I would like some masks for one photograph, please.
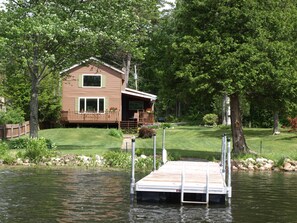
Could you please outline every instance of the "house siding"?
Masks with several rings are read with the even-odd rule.
[[[105,110],[109,110],[109,108],[114,107],[120,111],[122,106],[121,101],[121,90],[123,85],[122,74],[110,68],[103,65],[96,66],[96,65],[89,64],[84,66],[82,65],[75,68],[70,71],[67,76],[63,81],[62,88],[62,110],[65,111],[78,112],[78,98],[83,97],[100,97],[105,98]],[[84,87],[80,87],[80,75],[85,74],[91,75],[94,74],[98,75],[99,73],[103,78],[102,82],[104,83],[101,88]],[[121,112],[119,112],[119,121],[121,121]]]

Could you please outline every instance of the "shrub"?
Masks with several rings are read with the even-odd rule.
[[[169,123],[162,123],[161,126],[161,128],[171,128],[171,124]]]
[[[119,152],[115,151],[110,151],[108,152],[103,154],[104,162],[105,166],[109,167],[113,167],[126,168],[130,167],[131,163],[130,153]]]
[[[32,162],[36,162],[35,163],[42,161],[44,158],[48,158],[56,155],[56,151],[48,149],[48,143],[49,141],[43,138],[39,138],[37,139],[29,139],[28,142],[27,146],[24,152],[21,152],[19,155],[23,158],[28,159]]]
[[[150,138],[155,134],[155,130],[147,127],[141,127],[139,131],[139,137],[142,138]]]
[[[14,162],[15,158],[10,155],[8,151],[9,149],[9,147],[7,143],[5,142],[0,142],[0,157],[3,161],[3,163],[8,164],[12,164]]]
[[[290,126],[292,130],[292,131],[296,131],[297,127],[297,117],[293,118],[290,118],[289,116],[288,120],[290,124]]]
[[[109,133],[108,134],[108,135],[118,138],[122,138],[123,136],[123,132],[121,130],[115,129],[110,129]]]
[[[25,121],[24,116],[24,112],[20,109],[18,108],[14,109],[10,108],[5,112],[1,111],[0,114],[0,124],[16,124],[23,123]]]
[[[214,126],[212,125],[217,125],[218,120],[218,116],[215,114],[207,114],[203,117],[203,121],[205,125],[209,125]]]
[[[26,149],[28,145],[30,139],[28,138],[19,138],[12,140],[8,142],[9,149]]]
[[[0,142],[0,157],[1,157],[7,154],[9,148],[7,143],[5,142]]]

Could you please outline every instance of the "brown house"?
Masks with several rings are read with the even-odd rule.
[[[77,64],[61,72],[61,74],[65,75],[62,82],[62,110],[61,121],[65,124],[116,124],[120,127],[124,128],[131,127],[135,127],[142,124],[150,124],[154,122],[154,104],[157,98],[156,95],[151,94],[135,90],[125,87],[125,73],[122,71],[108,64],[102,62],[95,58],[91,58],[81,64]]]

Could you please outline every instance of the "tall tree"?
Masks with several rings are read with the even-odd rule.
[[[188,1],[184,0],[178,0],[175,15],[177,29],[181,37],[176,40],[175,45],[181,59],[180,71],[176,74],[180,77],[189,81],[189,89],[207,89],[228,94],[230,96],[233,148],[234,153],[244,153],[249,151],[242,128],[242,117],[240,109],[240,96],[263,91],[263,83],[277,76],[279,81],[271,82],[270,88],[265,88],[265,92],[280,89],[282,93],[292,89],[280,87],[288,85],[289,81],[296,77],[296,64],[294,60],[296,56],[295,41],[296,23],[296,1],[287,0],[282,2],[270,0],[271,1],[250,0],[246,1],[228,0],[219,1],[215,0]]]

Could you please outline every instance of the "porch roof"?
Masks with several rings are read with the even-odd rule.
[[[123,94],[139,97],[141,98],[150,99],[152,101],[156,101],[157,97],[156,95],[151,94],[144,92],[136,90],[129,88],[124,88],[126,89],[120,92]]]

